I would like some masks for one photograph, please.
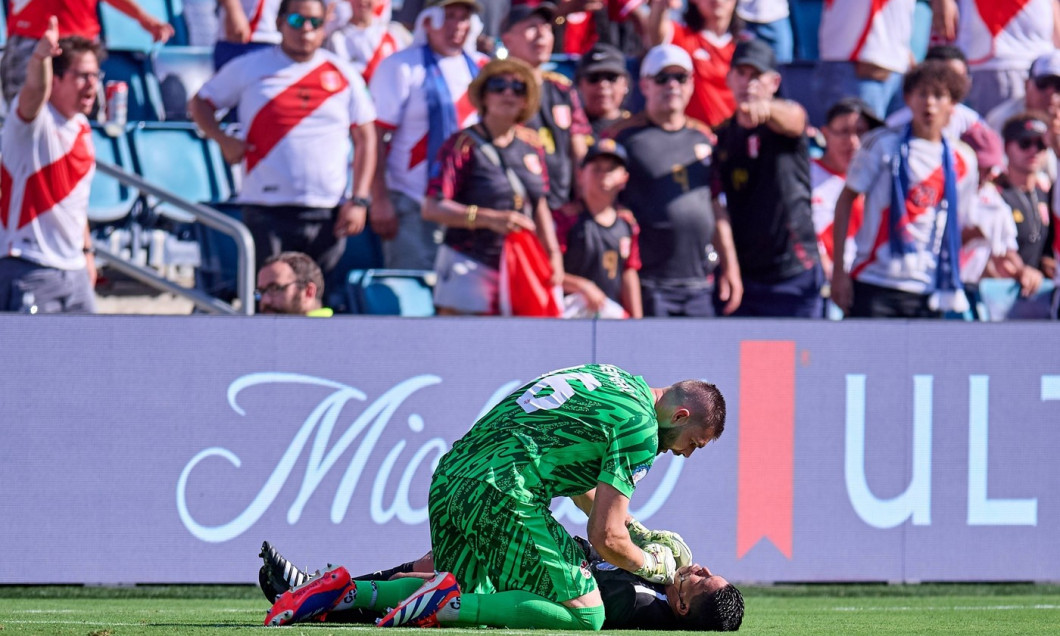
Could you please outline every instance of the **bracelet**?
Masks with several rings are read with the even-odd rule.
[[[82,252],[86,255],[94,255],[96,250],[92,247],[83,247]]]
[[[469,205],[466,209],[467,216],[466,221],[469,229],[475,229],[476,220],[478,209],[478,205]]]

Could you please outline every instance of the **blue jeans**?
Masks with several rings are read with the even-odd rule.
[[[792,62],[794,54],[794,37],[790,17],[786,17],[779,20],[767,23],[760,23],[750,22],[746,23],[746,28],[757,38],[767,43],[774,51],[777,64],[787,64]]]
[[[902,74],[893,71],[885,81],[860,78],[856,75],[854,62],[822,61],[817,62],[817,71],[814,78],[815,92],[819,97],[822,105],[826,109],[844,97],[857,96],[866,101],[876,112],[881,119],[902,106],[903,100],[901,92]]]
[[[818,263],[812,268],[785,280],[774,282],[756,282],[745,277],[743,281],[744,289],[741,305],[732,315],[739,317],[782,317],[821,318],[825,309],[820,292],[823,281],[823,270]]]

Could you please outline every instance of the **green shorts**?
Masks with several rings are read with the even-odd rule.
[[[519,501],[480,481],[435,474],[429,494],[430,530],[435,569],[455,574],[463,592],[480,593],[513,590],[525,590],[557,602],[569,600],[592,592],[596,586],[583,551],[570,535],[555,519],[546,505]]]

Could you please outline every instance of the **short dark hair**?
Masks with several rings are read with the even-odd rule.
[[[706,24],[705,19],[696,5],[692,2],[688,2],[683,16],[683,20],[686,26],[693,32],[697,33],[706,28]],[[734,8],[728,33],[734,36],[740,35],[745,30],[745,21],[738,14]]]
[[[106,53],[100,44],[81,36],[74,35],[61,38],[58,43],[62,53],[52,59],[52,72],[55,77],[60,77],[65,74],[72,64],[76,56],[89,52],[93,53],[100,64],[106,57]]]
[[[324,292],[324,281],[322,270],[312,258],[302,252],[292,251],[285,251],[267,258],[263,264],[263,267],[279,262],[287,264],[292,270],[299,286],[303,287],[310,282],[316,285],[315,299],[322,300]]]
[[[681,405],[691,405],[698,413],[698,423],[707,428],[713,430],[715,439],[720,437],[724,429],[726,417],[726,405],[724,397],[718,388],[713,384],[700,380],[684,380],[674,384],[671,388],[674,393],[675,403]]]
[[[968,61],[964,52],[957,46],[950,44],[943,44],[930,47],[927,51],[924,60],[936,60],[947,61],[958,60],[962,62],[967,70],[968,65]]]
[[[277,13],[277,15],[281,17],[287,15],[290,9],[290,5],[295,2],[319,2],[324,10],[327,11],[327,5],[325,0],[281,0]]]
[[[744,603],[742,595],[738,588],[730,583],[714,592],[697,596],[690,600],[688,614],[684,616],[682,622],[692,629],[699,631],[737,631],[741,625],[744,612]]]
[[[963,77],[946,62],[938,59],[926,60],[909,71],[903,79],[903,95],[909,95],[922,85],[942,89],[948,93],[955,104],[962,101],[969,87],[967,78]]]

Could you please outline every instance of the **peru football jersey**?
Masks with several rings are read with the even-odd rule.
[[[373,74],[382,60],[408,45],[403,35],[392,32],[388,23],[377,21],[364,28],[347,23],[330,35],[327,41],[327,47],[342,59],[347,61],[362,74],[366,82],[370,82]]]
[[[373,122],[376,111],[360,74],[332,53],[319,49],[308,62],[294,62],[277,46],[248,53],[227,64],[200,89],[199,96],[217,108],[231,108],[237,106],[247,148],[243,163],[245,176],[238,199],[241,203],[265,205],[298,205],[310,207],[334,207],[343,195],[349,176],[350,131],[352,127]]]
[[[940,207],[943,196],[942,144],[916,138],[910,141],[908,158],[909,184],[905,215],[900,225],[905,242],[910,246],[910,254],[893,256],[889,246],[892,179],[891,160],[899,150],[904,130],[879,129],[866,136],[863,146],[855,156],[847,173],[847,185],[851,190],[865,194],[863,223],[855,238],[856,254],[851,269],[851,276],[858,281],[917,294],[927,294],[934,291],[939,250],[943,240],[947,212]],[[957,176],[957,210],[958,216],[966,216],[976,204],[978,171],[975,155],[966,145],[958,143],[949,145],[954,155],[953,165]]]
[[[814,227],[817,237],[822,263],[826,270],[830,272],[835,258],[833,235],[834,214],[836,202],[845,185],[845,175],[833,172],[818,160],[812,160],[810,170],[812,193],[811,203]],[[863,216],[863,196],[859,196],[852,206],[844,252],[844,266],[848,271],[852,263],[855,251],[854,237],[860,228]]]
[[[688,116],[706,123],[713,128],[731,116],[735,109],[735,102],[726,80],[737,41],[729,34],[720,35],[707,31],[694,32],[684,25],[674,22],[670,42],[686,50],[692,59],[694,72],[694,91],[686,110]]]
[[[597,23],[593,14],[584,10],[567,14],[565,21],[565,28],[562,41],[563,53],[582,55],[589,51],[598,40]],[[609,21],[615,23],[625,21],[632,12],[642,5],[646,4],[646,0],[606,0],[604,4],[607,12]]]
[[[14,256],[48,267],[69,270],[85,268],[84,248],[90,185],[95,171],[95,155],[88,121],[81,113],[69,119],[63,117],[48,103],[34,121],[26,122],[17,114],[17,96],[2,129],[0,176],[0,256]]]
[[[371,93],[377,108],[377,125],[392,132],[386,168],[387,189],[398,191],[417,201],[422,201],[427,188],[428,178],[428,135],[429,117],[423,47],[413,46],[393,54],[379,64],[370,84]],[[457,131],[478,123],[478,113],[469,100],[467,90],[473,78],[464,55],[438,58],[438,63],[450,95],[453,99],[458,122]],[[488,62],[488,58],[477,53],[472,55],[473,62],[480,68]]]
[[[957,44],[966,55],[971,69],[1000,69],[1025,71],[1036,58],[1053,50],[1053,22],[1054,0],[958,0],[959,18]]]
[[[478,480],[523,501],[549,503],[554,497],[584,494],[601,482],[611,485],[627,497],[631,497],[637,483],[650,469],[658,449],[658,429],[652,392],[643,379],[612,365],[590,364],[550,372],[515,390],[476,422],[440,461],[435,474]]]
[[[61,36],[78,35],[94,40],[100,35],[100,25],[97,12],[99,0],[11,0],[7,25],[8,34],[34,39],[40,39],[46,30],[50,16],[57,16]]]
[[[280,0],[239,0],[247,20],[251,33],[251,42],[278,43],[282,40],[276,24]],[[225,26],[226,12],[222,7],[218,9],[218,22],[219,28],[218,39],[222,41],[226,40]]]
[[[820,59],[828,61],[857,61],[869,63],[901,74],[908,70],[910,61],[910,43],[915,0],[825,0],[819,30],[819,45]]]

